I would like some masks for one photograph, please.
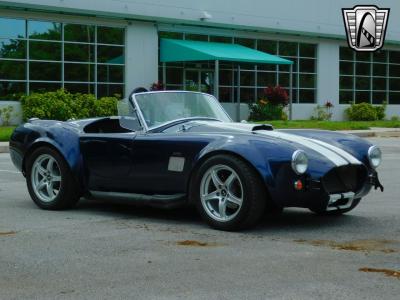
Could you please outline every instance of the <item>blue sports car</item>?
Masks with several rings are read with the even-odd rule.
[[[254,225],[266,211],[280,211],[285,207],[303,207],[319,214],[341,214],[354,209],[373,187],[383,189],[375,169],[381,164],[381,152],[378,147],[356,136],[335,132],[315,130],[275,130],[267,124],[234,123],[213,96],[204,93],[173,91],[135,93],[118,104],[119,116],[79,120],[59,121],[32,119],[15,129],[10,141],[10,153],[13,163],[25,175],[29,192],[33,200],[40,208],[54,210],[70,208],[76,204],[80,197],[116,199],[126,199],[156,206],[171,207],[184,204],[194,204],[205,221],[214,228],[225,230],[240,230]]]

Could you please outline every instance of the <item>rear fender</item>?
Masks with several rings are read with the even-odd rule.
[[[26,170],[26,158],[36,149],[42,146],[49,146],[53,148],[59,152],[63,157],[67,163],[73,175],[82,188],[84,182],[83,169],[83,160],[80,151],[79,139],[79,135],[72,131],[59,128],[53,130],[46,130],[44,135],[42,131],[38,137],[37,132],[30,134],[31,141],[27,145],[26,150],[24,154],[23,165],[22,163],[24,173]]]

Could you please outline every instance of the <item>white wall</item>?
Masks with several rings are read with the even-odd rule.
[[[323,105],[328,101],[334,104],[334,106],[339,106],[339,46],[337,42],[331,41],[322,41],[318,43],[317,60],[317,92],[316,99],[318,104]]]
[[[149,88],[150,85],[158,79],[158,34],[155,25],[151,23],[137,22],[132,22],[126,28],[126,51],[125,55],[126,59],[125,68],[125,95],[129,95],[132,90],[137,87],[142,87]]]
[[[204,0],[200,1],[186,0],[153,0],[149,1],[131,0],[61,0],[57,1],[51,0],[0,0],[0,5],[11,7],[18,7],[68,13],[77,13],[89,15],[118,17],[123,18],[153,20],[183,24],[208,25],[229,28],[245,28],[276,32],[295,32],[312,34],[316,36],[334,36],[344,37],[345,33],[343,23],[341,9],[364,3],[359,1],[337,0],[305,0],[301,1],[285,0],[276,1],[254,0]],[[367,2],[381,7],[390,7],[391,11],[388,26],[387,40],[400,41],[400,0],[376,0]],[[213,17],[205,22],[200,20],[205,10]]]

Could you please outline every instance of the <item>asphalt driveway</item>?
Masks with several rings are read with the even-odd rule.
[[[82,200],[74,210],[58,212],[43,211],[37,208],[29,198],[23,176],[14,169],[7,154],[0,154],[0,299],[241,299],[400,299],[400,240],[400,138],[371,139],[382,147],[385,159],[380,169],[380,178],[385,187],[385,193],[374,191],[352,212],[343,217],[319,217],[306,210],[288,209],[280,216],[266,216],[258,227],[250,231],[238,233],[219,232],[208,228],[191,208],[168,211],[125,204]]]

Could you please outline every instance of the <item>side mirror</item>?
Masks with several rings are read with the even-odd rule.
[[[249,122],[246,120],[241,120],[240,124],[241,123],[245,123],[245,124]]]

